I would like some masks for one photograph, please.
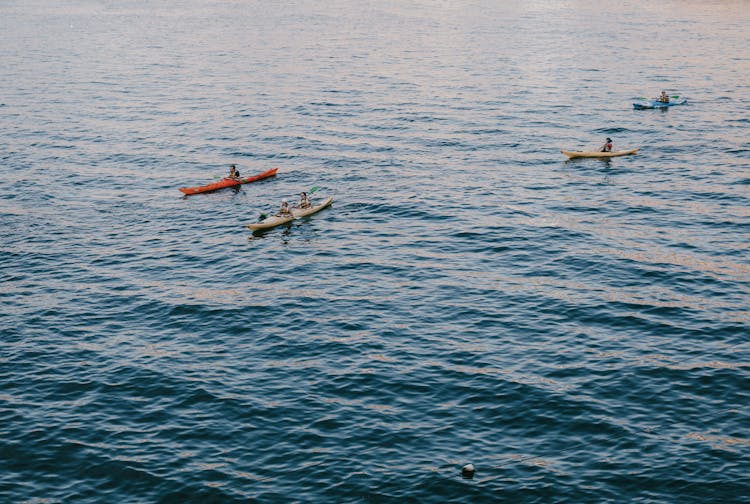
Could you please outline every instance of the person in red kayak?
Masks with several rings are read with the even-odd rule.
[[[611,138],[607,137],[605,143],[600,150],[600,152],[611,152],[613,146]]]
[[[230,166],[230,170],[228,178],[231,178],[236,180],[240,179],[240,172],[236,169],[236,165],[235,164],[231,164]]]

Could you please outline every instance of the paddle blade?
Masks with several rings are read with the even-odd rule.
[[[313,186],[308,192],[308,194],[312,194],[320,189],[319,188],[318,186]]]
[[[257,220],[261,221],[265,220],[267,218],[267,214],[263,213],[260,213],[259,215],[259,219]]]

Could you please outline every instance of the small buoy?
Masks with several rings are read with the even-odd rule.
[[[470,463],[463,466],[461,473],[462,477],[466,479],[473,479],[473,478],[475,471],[475,467]]]

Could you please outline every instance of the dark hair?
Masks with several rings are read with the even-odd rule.
[[[606,140],[607,142],[611,142],[612,141],[611,138],[607,137]]]

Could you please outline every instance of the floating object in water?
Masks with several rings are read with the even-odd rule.
[[[469,463],[469,464],[464,465],[461,472],[462,477],[466,479],[473,479],[475,471],[475,468],[473,464]]]

